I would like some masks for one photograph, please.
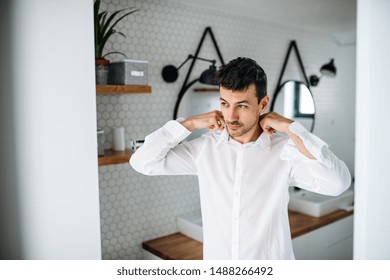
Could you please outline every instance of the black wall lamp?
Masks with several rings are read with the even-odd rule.
[[[196,57],[190,54],[187,58],[179,67],[175,67],[174,65],[168,65],[163,68],[162,73],[163,78],[165,82],[170,83],[177,81],[179,69],[187,62],[191,59],[196,59],[209,62],[212,63],[209,68],[203,71],[199,79],[199,82],[204,84],[213,85],[218,85],[215,83],[216,69],[216,65],[215,67],[216,60],[211,60],[199,57]]]
[[[162,72],[162,76],[165,82],[170,83],[175,82],[178,77],[178,71],[184,64],[190,60],[192,61],[177,98],[174,110],[173,118],[176,119],[179,107],[181,100],[188,89],[194,84],[198,82],[209,85],[217,85],[215,81],[216,71],[216,65],[215,67],[216,60],[211,60],[199,57],[198,55],[205,38],[208,32],[209,33],[222,65],[224,65],[224,61],[221,54],[218,46],[212,31],[210,27],[206,27],[196,50],[194,55],[189,54],[187,58],[178,68],[173,65],[168,65],[163,68]],[[201,60],[206,61],[211,63],[210,67],[201,73],[200,77],[199,77],[189,82],[190,75],[193,69],[194,65],[197,60]]]
[[[317,86],[318,84],[320,79],[323,75],[333,77],[336,75],[337,70],[335,66],[334,65],[334,59],[331,59],[329,63],[323,65],[320,69],[320,76],[312,75],[310,77],[310,85],[313,86]]]

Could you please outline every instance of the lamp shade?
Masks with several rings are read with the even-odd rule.
[[[321,74],[331,76],[335,76],[337,71],[336,67],[334,65],[334,59],[331,59],[329,63],[322,66],[320,69]]]
[[[199,82],[204,84],[211,85],[217,85],[216,80],[216,66],[214,65],[210,65],[209,69],[205,70],[201,75],[199,79]]]

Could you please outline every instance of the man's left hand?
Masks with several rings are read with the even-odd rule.
[[[280,115],[277,113],[273,112],[269,112],[269,113],[261,115],[259,120],[261,128],[269,135],[271,136],[277,131],[283,132],[287,133],[289,124],[291,124],[293,121]]]

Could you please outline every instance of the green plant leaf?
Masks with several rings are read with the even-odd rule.
[[[126,37],[125,34],[114,29],[117,24],[126,17],[140,10],[132,7],[121,9],[112,13],[111,15],[108,15],[108,12],[106,11],[99,12],[100,6],[100,0],[94,0],[94,9],[95,41],[95,58],[103,58],[103,51],[106,43],[111,36],[116,33],[122,36]],[[120,14],[128,10],[132,10],[121,15]],[[118,53],[125,55],[120,52],[110,52],[113,53]]]
[[[119,14],[120,12],[133,8],[124,8],[126,9],[122,9],[115,12],[108,18],[106,23],[103,28],[104,31],[109,28],[109,29],[113,29],[117,24],[119,22],[124,18],[133,13],[139,11],[138,9],[136,10],[131,11],[127,13],[126,13],[120,17],[110,26],[110,23],[114,20],[115,16]]]

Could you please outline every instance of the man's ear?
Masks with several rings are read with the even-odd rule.
[[[261,114],[265,112],[268,107],[269,101],[269,96],[267,95],[260,101],[259,108],[260,112],[259,113]]]

